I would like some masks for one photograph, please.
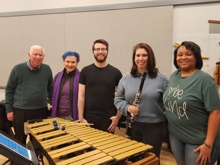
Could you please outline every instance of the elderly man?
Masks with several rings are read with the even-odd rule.
[[[11,72],[6,86],[5,95],[5,100],[7,116],[8,120],[12,121],[12,124],[14,128],[15,134],[15,138],[22,143],[26,145],[26,137],[27,137],[24,133],[24,123],[28,120],[39,118],[47,118],[47,98],[51,98],[52,93],[52,89],[53,79],[52,72],[49,66],[45,64],[42,64],[45,56],[45,51],[41,46],[35,45],[30,48],[29,54],[28,52],[29,59],[28,61],[17,65],[13,68]]]

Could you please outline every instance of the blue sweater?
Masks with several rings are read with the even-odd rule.
[[[45,64],[41,64],[40,68],[36,70],[32,70],[27,66],[27,62],[16,65],[14,68],[13,68],[9,77],[6,87],[5,93],[6,99],[5,97],[6,111],[8,112],[12,112],[14,107],[22,109],[37,109],[45,107],[47,107],[47,98],[51,98],[52,94],[52,90],[53,82],[52,72],[49,66]]]
[[[139,112],[136,116],[134,120],[139,122],[150,123],[157,123],[165,121],[166,119],[164,111],[164,107],[162,97],[163,99],[163,94],[166,89],[168,82],[167,77],[163,74],[159,72],[156,78],[150,78],[147,74],[142,91],[140,101],[139,108]],[[119,83],[117,92],[114,101],[114,103],[116,107],[122,114],[123,115],[127,115],[128,106],[132,105],[139,87],[141,81],[141,77],[133,77],[130,73],[126,73],[120,81]]]

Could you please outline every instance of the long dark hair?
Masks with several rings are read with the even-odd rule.
[[[145,49],[147,51],[148,55],[147,67],[146,67],[148,74],[150,78],[154,78],[156,77],[158,72],[158,68],[156,68],[156,63],[154,53],[152,49],[148,44],[144,43],[140,43],[138,44],[133,47],[133,51],[132,60],[133,64],[131,70],[131,72],[130,72],[133,77],[138,77],[140,76],[140,72],[139,74],[137,66],[135,62],[136,61],[134,61],[137,49]]]
[[[177,69],[180,69],[178,65],[176,60],[177,56],[178,48],[179,50],[180,46],[185,46],[186,49],[192,51],[192,52],[194,55],[196,59],[196,63],[195,68],[200,69],[203,67],[203,62],[201,54],[201,50],[199,46],[195,43],[191,41],[183,41],[174,51],[174,64]]]

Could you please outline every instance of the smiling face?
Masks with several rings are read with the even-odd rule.
[[[64,61],[64,68],[66,69],[66,73],[69,73],[75,70],[76,69],[78,64],[77,59],[75,56],[67,56]]]
[[[195,70],[196,68],[195,69],[196,63],[196,59],[192,51],[185,48],[187,47],[184,46],[180,46],[177,52],[176,60],[177,64],[179,67],[181,71],[186,72],[191,72]]]
[[[101,63],[105,62],[107,58],[108,52],[106,45],[105,45],[101,43],[96,43],[94,46],[93,55],[94,53],[94,58],[95,58],[97,62]]]
[[[148,58],[148,54],[146,50],[142,48],[138,48],[136,51],[134,61],[137,66],[138,71],[141,73],[146,71]]]
[[[29,55],[29,59],[30,65],[31,65],[33,69],[35,69],[39,68],[39,67],[42,63],[44,59],[44,52],[42,48],[34,47],[33,47],[28,54]]]

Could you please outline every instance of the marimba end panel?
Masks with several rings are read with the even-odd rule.
[[[159,160],[156,156],[155,154],[151,153],[146,153],[145,156],[146,157],[134,163],[129,164],[131,165],[159,165]]]

